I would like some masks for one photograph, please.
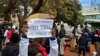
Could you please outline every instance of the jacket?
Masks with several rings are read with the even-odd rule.
[[[88,45],[88,38],[86,36],[82,35],[79,40],[78,42],[79,48],[82,48],[86,49]]]
[[[18,56],[19,52],[19,46],[14,43],[9,43],[2,51],[2,56]]]

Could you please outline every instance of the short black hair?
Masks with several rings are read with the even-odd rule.
[[[20,35],[17,33],[12,33],[12,35],[10,41],[13,43],[18,43],[20,40]]]
[[[64,28],[64,25],[62,23],[61,28]]]

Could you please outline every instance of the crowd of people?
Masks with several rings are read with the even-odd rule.
[[[82,24],[74,26],[74,30],[73,28],[72,32],[70,32],[70,34],[64,29],[64,25],[62,24],[60,28],[58,23],[58,30],[60,29],[59,33],[58,31],[59,34],[60,45],[59,43],[60,47],[60,55],[63,56],[64,56],[64,52],[65,48],[63,48],[67,46],[65,45],[69,45],[70,47],[70,51],[76,51],[78,54],[78,56],[82,55],[81,54],[81,52],[83,52],[83,56],[86,56],[86,52],[90,52],[91,45],[94,45],[96,50],[95,52],[96,54],[94,55],[98,54],[96,55],[99,56],[99,51],[100,53],[99,49],[100,51],[100,45],[99,47],[100,41],[100,29],[99,28],[94,30],[91,29],[93,28],[87,25],[89,24],[84,23],[86,24]]]
[[[23,21],[21,25],[21,30],[19,35],[19,30],[16,26],[16,28],[12,28],[11,24],[10,26],[9,24],[8,27],[4,30],[5,29],[1,27],[0,30],[1,28],[0,33],[0,51],[2,51],[2,56],[57,56],[61,55],[59,56],[64,56],[64,53],[65,49],[67,46],[68,44],[70,47],[70,51],[77,50],[78,56],[82,55],[81,54],[81,52],[83,52],[83,56],[85,56],[86,52],[89,51],[90,51],[90,44],[94,44],[96,49],[97,55],[98,56],[99,56],[100,48],[99,43],[100,45],[100,29],[96,29],[95,31],[91,31],[89,27],[87,26],[83,26],[82,24],[74,27],[73,31],[69,33],[72,33],[68,35],[68,33],[65,29],[63,24],[58,24],[57,26],[54,22],[52,29],[51,28],[52,32],[51,30],[52,37],[48,38],[31,38],[31,39],[27,37],[28,27],[27,21]],[[2,46],[2,41],[3,43],[3,49]]]
[[[10,26],[9,25],[7,30],[5,30],[4,37],[4,43],[3,41],[4,45],[4,48],[2,50],[2,56],[58,56],[58,50],[57,35],[57,31],[54,24],[53,28],[51,30],[52,37],[51,37],[47,39],[46,39],[49,43],[48,44],[48,48],[45,44],[45,41],[43,41],[43,38],[38,38],[30,39],[27,37],[28,27],[27,21],[24,21],[21,25],[21,31],[20,35],[19,33],[14,30],[16,29],[14,29]],[[49,49],[46,49],[47,48]]]
[[[81,54],[81,52],[83,52],[83,56],[86,56],[86,53],[87,51],[90,52],[91,44],[95,45],[95,49],[96,49],[95,53],[97,53],[97,56],[98,56],[99,52],[98,54],[99,51],[97,50],[100,50],[99,48],[100,48],[99,46],[100,42],[100,29],[97,29],[93,31],[90,26],[89,28],[87,25],[80,24],[82,25],[75,26],[72,32],[75,38],[76,38],[76,42],[78,50],[78,56],[82,55]],[[94,55],[96,56],[96,54]]]

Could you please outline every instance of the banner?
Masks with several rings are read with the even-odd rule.
[[[46,37],[51,37],[52,36],[51,33],[51,29],[53,25],[53,19],[30,19],[28,22],[28,28],[29,26],[28,33],[27,34],[28,38],[40,38],[43,37],[41,38]]]

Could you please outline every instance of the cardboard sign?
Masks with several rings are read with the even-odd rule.
[[[51,29],[53,25],[53,20],[51,19],[32,19],[28,21],[28,27],[29,25],[28,33],[27,34],[28,38],[38,38],[49,37],[53,36],[51,34]]]

